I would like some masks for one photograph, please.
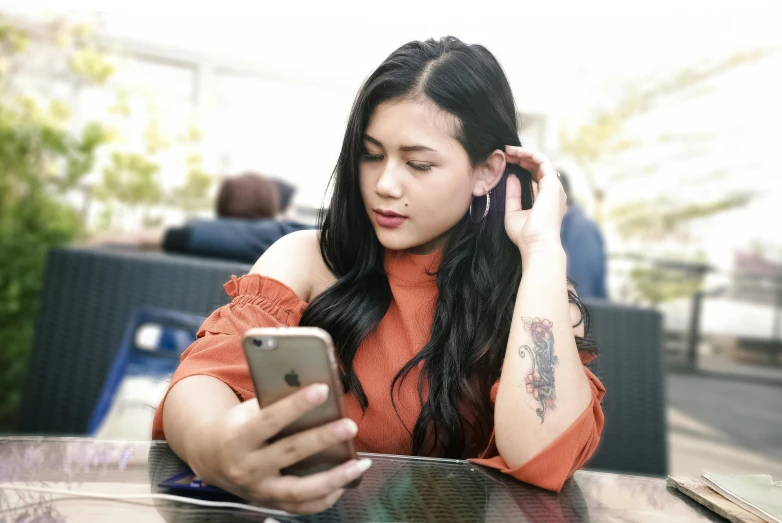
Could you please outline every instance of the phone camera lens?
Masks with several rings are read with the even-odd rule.
[[[256,337],[251,340],[254,346],[260,349],[275,349],[277,345],[276,340],[272,337]]]

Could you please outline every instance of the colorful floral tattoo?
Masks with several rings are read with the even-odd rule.
[[[526,330],[530,332],[534,345],[534,349],[525,344],[518,349],[519,356],[524,359],[529,352],[532,363],[532,368],[526,379],[526,390],[540,403],[540,407],[535,410],[543,423],[546,410],[555,408],[555,402],[556,398],[554,380],[554,365],[558,363],[558,358],[554,354],[554,341],[552,329],[554,323],[545,319],[522,317]]]

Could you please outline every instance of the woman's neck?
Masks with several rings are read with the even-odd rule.
[[[407,253],[415,255],[427,255],[443,247],[445,243],[446,237],[445,233],[440,236],[421,245],[407,249],[406,250]]]

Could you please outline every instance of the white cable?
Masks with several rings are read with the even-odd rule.
[[[74,497],[80,497],[109,500],[125,500],[154,499],[187,503],[201,506],[217,508],[233,508],[270,515],[289,516],[294,516],[284,511],[257,507],[247,504],[231,502],[211,501],[196,499],[188,497],[165,494],[150,493],[130,494],[84,492],[75,490],[20,486],[14,484],[0,483],[0,490],[4,489],[45,493]]]

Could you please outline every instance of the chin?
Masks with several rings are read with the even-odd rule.
[[[379,227],[375,227],[376,236],[383,247],[390,250],[404,250],[416,247],[421,242],[417,242],[403,231],[398,229],[391,230]]]
[[[404,251],[408,249],[413,249],[424,242],[412,235],[409,230],[405,230],[405,225],[396,229],[389,229],[374,224],[375,235],[382,246],[393,251]]]
[[[435,248],[432,242],[436,242],[441,237],[427,238],[422,238],[408,234],[404,231],[397,229],[390,230],[383,228],[375,227],[376,234],[379,241],[384,248],[395,251],[409,251],[414,252],[418,249],[423,248],[429,251]]]

